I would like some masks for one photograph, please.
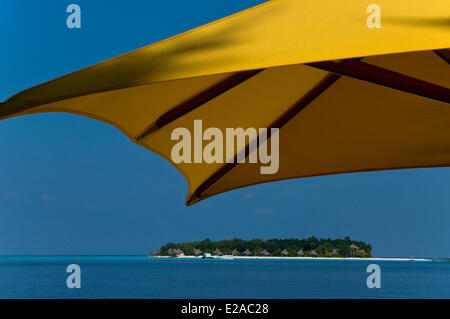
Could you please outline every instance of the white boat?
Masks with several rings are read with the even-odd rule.
[[[225,255],[218,258],[228,260],[232,260],[235,258],[231,255]]]

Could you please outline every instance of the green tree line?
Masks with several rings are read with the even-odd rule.
[[[371,257],[372,246],[364,242],[351,240],[348,236],[343,239],[319,239],[312,237],[305,239],[274,239],[266,240],[260,239],[244,240],[235,238],[233,239],[217,241],[212,241],[208,238],[202,241],[178,243],[168,243],[160,248],[159,254],[162,256],[187,255],[197,255],[207,253],[215,254],[232,255],[267,256],[287,256],[294,257],[299,256],[344,257],[354,256],[363,257]]]

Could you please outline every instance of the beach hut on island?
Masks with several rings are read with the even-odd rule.
[[[285,257],[287,257],[289,254],[289,252],[285,249],[280,253]]]
[[[316,250],[311,250],[307,252],[313,257],[317,257],[319,255]]]
[[[330,254],[333,256],[335,256],[339,254],[339,249],[335,248],[333,249],[332,249]]]
[[[304,256],[304,252],[303,249],[299,249],[297,253],[297,254],[299,257],[303,257]]]
[[[175,256],[177,257],[184,256],[184,251],[178,248],[176,249],[175,250]]]
[[[265,249],[261,252],[261,256],[268,257],[266,256],[270,256],[270,253]]]
[[[194,251],[193,250],[195,256],[199,256],[202,255],[202,251],[199,249],[195,248]]]
[[[237,249],[233,249],[232,254],[232,256],[238,256],[240,254],[238,250]]]
[[[224,254],[219,250],[221,249],[216,248],[218,249],[214,250],[213,255],[217,256],[221,256]]]
[[[247,256],[251,256],[252,254],[251,250],[247,248],[243,253],[243,255]]]
[[[356,250],[360,249],[359,248],[358,246],[352,243],[350,246],[351,256],[353,256],[355,254]]]
[[[176,255],[176,249],[170,248],[167,252],[168,256],[175,257]]]

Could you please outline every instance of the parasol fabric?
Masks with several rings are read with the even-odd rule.
[[[284,179],[331,174],[405,168],[450,166],[450,50],[450,7],[446,0],[427,2],[419,0],[378,0],[380,23],[377,27],[370,27],[370,2],[353,0],[277,0],[268,2],[198,28],[26,90],[15,95],[0,105],[0,119],[43,112],[66,112],[82,115],[108,123],[120,130],[134,142],[160,155],[172,163],[186,178],[189,184],[188,205],[213,195],[245,186]],[[279,166],[275,174],[261,174],[261,163],[174,163],[171,154],[174,144],[171,133],[180,126],[194,132],[195,120],[201,120],[204,128],[213,127],[225,132],[227,128],[279,128]],[[234,157],[249,148],[250,142],[234,150]]]

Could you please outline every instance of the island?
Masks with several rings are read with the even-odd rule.
[[[217,241],[212,241],[208,238],[202,241],[175,243],[168,243],[164,245],[157,251],[150,252],[149,256],[154,257],[197,257],[209,258],[225,256],[247,258],[268,258],[275,257],[280,258],[284,257],[289,258],[311,258],[318,257],[341,258],[371,258],[372,245],[361,241],[351,240],[348,236],[342,239],[318,239],[314,237],[303,239],[272,239],[266,240],[260,239],[244,240],[236,238],[232,239]]]

